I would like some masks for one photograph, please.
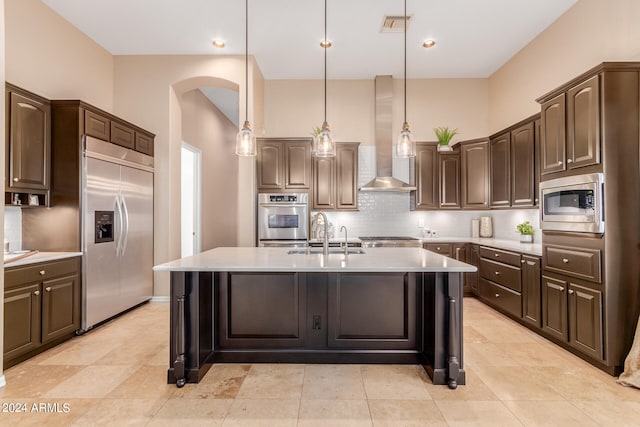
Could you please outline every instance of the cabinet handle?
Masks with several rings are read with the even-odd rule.
[[[39,294],[40,296],[40,292],[41,291],[38,290],[34,291],[34,295],[38,296]]]
[[[564,288],[562,287],[560,287],[559,290],[560,292],[564,292]]]
[[[565,258],[562,259],[563,263],[567,264],[568,262],[569,264],[569,259]]]
[[[521,259],[521,263],[524,264],[525,262],[524,258],[522,261]]]
[[[46,274],[45,270],[40,270],[39,273],[42,277],[43,276]]]
[[[501,274],[500,273],[499,271],[495,271],[495,275],[497,276]]]
[[[571,289],[567,292],[570,294],[574,294],[574,290],[571,290]]]
[[[573,160],[571,159],[567,159],[567,163],[573,163]]]
[[[500,296],[499,292],[498,294],[497,292],[495,295],[496,298],[499,298]]]
[[[47,287],[44,289],[48,292],[50,292],[52,288],[51,287]]]
[[[498,253],[494,253],[495,257],[499,257],[499,254]]]
[[[439,251],[440,251],[441,248],[440,247],[436,247],[436,250]]]
[[[13,180],[14,182],[18,182],[19,180],[19,178],[18,177],[14,177]]]

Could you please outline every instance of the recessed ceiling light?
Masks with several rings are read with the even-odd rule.
[[[429,40],[425,40],[422,45],[425,48],[429,48],[433,47],[436,43],[435,40],[431,39],[427,39]]]
[[[223,48],[225,47],[225,43],[223,40],[219,39],[216,39],[212,41],[213,46],[217,48]]]
[[[320,42],[320,46],[323,48],[328,48],[332,47],[332,42],[329,40],[323,40]]]

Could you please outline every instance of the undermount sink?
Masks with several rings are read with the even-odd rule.
[[[308,247],[306,248],[294,249],[287,252],[289,254],[323,254],[323,247]],[[348,247],[348,254],[365,254],[364,249],[355,247]],[[329,254],[344,254],[344,249],[340,248],[329,248]]]

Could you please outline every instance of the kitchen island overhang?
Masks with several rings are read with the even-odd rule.
[[[364,254],[289,254],[287,248],[260,248],[239,247],[215,249],[153,267],[157,271],[170,271],[171,277],[170,352],[168,382],[183,386],[186,382],[198,383],[213,363],[388,363],[421,364],[435,384],[448,384],[451,389],[466,382],[463,363],[462,308],[462,273],[477,271],[476,267],[418,248],[367,248]]]

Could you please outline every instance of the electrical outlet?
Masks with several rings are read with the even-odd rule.
[[[418,227],[423,228],[424,228],[424,219],[420,218],[419,220],[418,218]]]

